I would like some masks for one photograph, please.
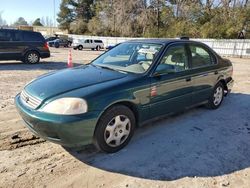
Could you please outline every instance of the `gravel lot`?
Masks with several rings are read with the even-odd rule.
[[[43,140],[33,136],[23,124],[20,117],[17,113],[13,102],[14,96],[21,91],[25,84],[38,76],[47,72],[66,68],[68,49],[52,49],[52,58],[42,60],[42,63],[35,65],[27,65],[20,62],[0,62],[0,187],[104,187],[108,188],[117,187],[198,187],[250,187],[250,61],[246,59],[231,59],[234,65],[234,73],[235,85],[232,92],[223,102],[222,106],[218,110],[212,111],[202,107],[195,108],[180,114],[157,121],[139,128],[128,146],[116,154],[108,154],[100,153],[91,145],[80,151],[67,151],[60,146]],[[72,51],[74,66],[89,62],[103,52],[92,51]]]

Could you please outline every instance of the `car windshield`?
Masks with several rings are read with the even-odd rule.
[[[158,52],[159,52],[163,45],[159,44],[141,43],[136,43],[132,42],[130,43],[124,43],[120,44],[114,48],[102,55],[92,62],[93,65],[99,66],[104,68],[113,69],[119,71],[130,72],[139,74],[147,71],[151,65]]]

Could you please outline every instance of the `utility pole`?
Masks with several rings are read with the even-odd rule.
[[[53,24],[55,28],[56,25],[55,16],[56,18],[55,13],[55,0],[53,0],[54,13],[54,24]]]
[[[157,0],[157,37],[159,37],[159,33],[160,23],[160,4],[159,0]]]

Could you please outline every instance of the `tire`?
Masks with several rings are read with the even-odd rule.
[[[30,64],[34,64],[39,63],[40,59],[40,55],[35,51],[29,51],[31,52],[27,52],[24,59],[24,62]]]
[[[55,43],[55,48],[59,48],[60,47],[59,43]]]
[[[96,50],[99,51],[101,49],[99,45],[97,47],[96,45]]]
[[[83,50],[83,46],[81,44],[79,47],[78,45],[78,50]]]
[[[75,47],[72,49],[76,50],[79,48]]]
[[[96,50],[94,49],[96,48],[91,48],[92,51]]]
[[[133,135],[136,123],[135,117],[133,113],[128,107],[121,105],[117,105],[112,107],[103,114],[100,118],[97,125],[94,136],[94,143],[98,149],[104,152],[111,153],[117,152],[127,145]]]
[[[215,109],[219,108],[219,107],[221,104],[224,98],[224,87],[222,83],[220,82],[216,84],[211,95],[207,104],[207,107],[210,109]]]

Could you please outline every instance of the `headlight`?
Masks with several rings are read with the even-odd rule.
[[[71,115],[82,114],[87,112],[87,103],[84,99],[78,98],[61,98],[53,101],[44,106],[43,108],[38,111],[40,111],[48,113],[66,115]]]

